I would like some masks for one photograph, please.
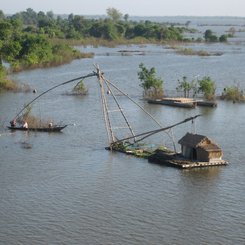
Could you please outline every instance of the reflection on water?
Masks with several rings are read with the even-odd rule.
[[[230,166],[188,170],[184,171],[149,163],[145,160],[106,151],[107,141],[100,102],[98,82],[92,78],[84,81],[90,92],[86,97],[63,96],[64,92],[69,91],[71,87],[65,86],[45,96],[33,106],[33,111],[40,117],[49,118],[71,124],[60,134],[8,132],[1,126],[0,139],[0,197],[0,241],[4,244],[244,244],[244,175],[245,171],[243,146],[245,131],[244,125],[245,109],[244,104],[234,104],[219,101],[217,108],[198,108],[190,110],[148,104],[141,100],[142,91],[137,78],[138,65],[141,61],[148,67],[155,67],[160,76],[164,78],[166,88],[174,90],[178,79],[185,75],[191,79],[197,75],[208,75],[216,81],[218,93],[225,86],[233,81],[239,81],[244,88],[244,46],[222,45],[206,45],[207,49],[223,48],[224,55],[217,57],[192,57],[180,56],[161,47],[152,45],[140,47],[147,55],[122,56],[118,55],[106,56],[100,55],[107,52],[114,53],[121,49],[135,49],[139,47],[120,47],[112,49],[87,47],[87,50],[100,54],[92,59],[77,60],[68,65],[44,70],[42,69],[15,74],[14,78],[21,82],[27,82],[40,93],[61,82],[90,73],[93,69],[93,63],[98,63],[106,76],[138,101],[141,105],[166,126],[199,113],[204,115],[197,120],[195,127],[198,133],[207,135],[218,143],[224,151],[224,158],[230,162]],[[34,98],[34,94],[9,93],[0,95],[0,117],[1,125],[6,126],[10,120],[26,102]],[[134,108],[132,104],[122,99],[122,104],[138,133],[152,128],[153,124],[147,120],[140,110]],[[193,130],[193,125],[188,123],[175,129],[174,134],[176,141],[188,131]],[[152,143],[170,142],[164,135],[147,140]],[[239,48],[239,53],[230,52],[235,48]]]

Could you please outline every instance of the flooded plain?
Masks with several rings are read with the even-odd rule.
[[[245,104],[218,101],[218,108],[205,108],[187,109],[148,104],[142,98],[142,91],[137,75],[141,61],[148,67],[155,67],[159,77],[163,77],[165,90],[174,91],[180,79],[185,76],[191,80],[197,77],[210,76],[217,83],[217,94],[221,94],[224,87],[236,84],[245,89],[245,72],[244,68],[245,54],[244,32],[238,32],[237,39],[225,44],[190,44],[190,48],[217,52],[222,51],[223,55],[206,57],[181,55],[163,45],[147,45],[121,46],[113,48],[97,47],[79,47],[83,52],[95,52],[94,58],[77,60],[60,67],[22,72],[11,77],[21,83],[26,83],[37,90],[37,94],[29,93],[5,93],[0,95],[0,120],[1,124],[0,139],[0,244],[245,244],[245,197],[244,193],[245,179],[245,138]],[[104,150],[108,143],[102,112],[98,82],[95,77],[83,81],[90,92],[85,96],[68,96],[64,94],[73,88],[71,83],[45,95],[33,105],[33,111],[41,118],[69,124],[62,133],[54,134],[44,133],[10,132],[5,129],[8,123],[25,104],[50,87],[68,80],[88,74],[94,70],[93,64],[98,64],[105,74],[106,78],[112,81],[138,102],[145,109],[166,126],[197,114],[202,114],[194,124],[187,123],[173,130],[176,142],[187,132],[195,131],[213,139],[224,151],[224,159],[230,162],[227,167],[215,167],[182,171],[174,168],[152,164],[146,160]],[[121,102],[136,132],[146,131],[154,126],[137,107],[122,97]],[[163,134],[148,140],[147,143],[172,145],[169,138]],[[139,51],[122,55],[120,50]],[[228,30],[230,26],[223,25],[219,27]],[[201,22],[210,24],[208,17]],[[201,28],[212,29],[212,25]]]

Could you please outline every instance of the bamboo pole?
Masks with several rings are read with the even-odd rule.
[[[92,73],[91,73],[87,75],[72,79],[57,85],[56,85],[45,91],[32,100],[20,110],[14,118],[17,119],[22,112],[30,105],[39,98],[45,94],[56,88],[60,86],[62,86],[75,81],[80,80],[78,79],[82,80],[89,77],[96,76],[98,75],[94,72]]]
[[[118,91],[125,96],[137,106],[153,120],[160,128],[164,128],[163,127],[160,122],[159,122],[148,112],[138,103],[134,100],[128,95],[119,88],[116,85],[109,81],[104,78],[103,74],[102,73],[103,79],[104,79],[113,87]],[[173,134],[171,136],[169,132],[166,132],[166,133],[169,137],[172,140],[174,149],[176,149],[175,141],[174,140],[172,136]],[[135,137],[137,137],[136,135]],[[170,129],[171,131],[171,128]]]
[[[137,137],[143,136],[143,137],[135,142],[136,143],[141,141],[148,137],[149,137],[157,133],[170,129],[179,125],[185,123],[189,121],[192,121],[198,117],[202,115],[198,115],[191,117],[187,118],[182,121],[172,125],[162,128],[154,130],[153,130],[136,135],[134,136]],[[128,140],[134,137],[127,137],[116,141],[115,143],[124,142],[122,141]]]
[[[107,100],[106,99],[104,88],[103,77],[101,72],[98,66],[98,64],[96,67],[98,80],[99,82],[101,94],[101,98],[103,111],[104,121],[105,121],[106,129],[108,137],[109,144],[111,147],[111,144],[115,142],[115,137],[112,128],[109,116]]]
[[[129,122],[119,103],[113,92],[110,87],[108,81],[105,80],[107,87],[111,94],[116,104],[119,109],[119,111],[123,117],[126,123],[129,130],[130,130],[131,134],[134,138],[135,141],[135,137],[134,137],[135,135],[131,126],[129,123]]]

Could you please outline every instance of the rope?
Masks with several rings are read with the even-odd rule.
[[[56,85],[45,91],[32,100],[19,111],[14,118],[18,118],[21,113],[30,105],[39,98],[45,94],[56,88],[60,86],[62,86],[75,81],[80,80],[78,79],[82,80],[89,77],[96,76],[97,76],[97,73],[93,72],[94,73],[91,73],[85,76],[83,76],[69,80],[60,84]]]
[[[196,116],[185,119],[182,121],[175,124],[171,125],[167,127],[162,128],[154,130],[153,130],[146,132],[145,132],[134,136],[137,137],[144,136],[138,140],[133,143],[135,143],[139,142],[145,139],[146,138],[151,136],[162,131],[164,131],[170,129],[179,125],[195,119],[200,116],[202,115],[196,115]],[[128,138],[121,139],[116,141],[115,143],[124,142],[122,141],[128,140],[134,137],[126,137]]]

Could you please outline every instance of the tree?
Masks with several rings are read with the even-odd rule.
[[[219,41],[222,42],[227,42],[227,40],[228,36],[224,34],[225,35],[221,35],[219,38]]]
[[[191,22],[189,19],[187,22],[186,20],[185,26],[188,28]]]
[[[116,9],[114,8],[108,8],[106,11],[108,16],[115,22],[118,22],[122,17],[122,13]]]
[[[194,81],[190,82],[187,81],[187,77],[185,76],[183,76],[182,81],[179,81],[179,84],[177,88],[175,89],[178,91],[182,91],[184,92],[184,96],[185,98],[189,98],[190,94],[190,92],[192,89],[195,94],[196,89],[196,85]]]
[[[5,18],[5,16],[3,11],[1,9],[0,12],[0,20],[6,19]]]
[[[149,69],[146,68],[143,63],[140,63],[139,68],[141,69],[138,73],[138,78],[143,82],[139,85],[144,88],[144,95],[148,97],[155,98],[161,98],[163,95],[163,80],[159,78],[156,78],[156,71],[154,67],[153,67]]]
[[[206,76],[202,78],[203,79],[198,81],[199,89],[198,87],[198,92],[202,92],[203,93],[205,98],[208,100],[213,100],[215,98],[215,94],[216,86],[214,81],[212,81],[212,79],[208,76]]]
[[[233,86],[225,87],[222,94],[221,99],[227,100],[231,100],[234,102],[232,103],[238,102],[245,101],[245,96],[243,90],[237,85],[231,85]]]
[[[129,18],[129,14],[125,14],[123,17],[126,22],[127,22]]]
[[[83,80],[80,80],[75,86],[72,91],[74,94],[81,95],[86,95],[88,92],[88,90],[83,82]]]
[[[217,42],[218,40],[218,38],[215,34],[214,36],[213,32],[209,29],[205,31],[204,35],[205,41],[210,42]]]
[[[234,36],[236,32],[236,29],[233,27],[231,27],[228,31],[231,37],[235,37]]]

